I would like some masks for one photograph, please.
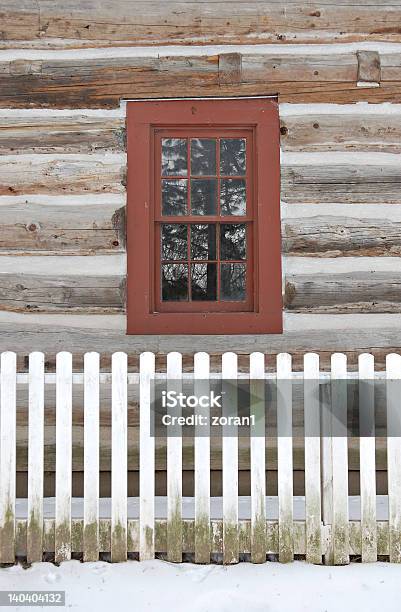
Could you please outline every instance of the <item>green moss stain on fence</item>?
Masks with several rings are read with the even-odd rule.
[[[333,543],[334,547],[333,556],[333,561],[334,565],[344,565],[349,563],[349,534],[348,523],[344,521],[339,521],[334,524],[333,529]]]
[[[239,550],[238,527],[237,523],[225,522],[223,526],[223,564],[233,564],[238,563],[239,559]]]
[[[55,531],[55,562],[58,563],[67,560],[71,558],[71,522],[67,520],[56,526]]]
[[[27,561],[29,562],[42,561],[43,541],[43,527],[41,522],[37,518],[35,511],[32,510],[30,514],[28,522],[27,541]]]
[[[195,563],[210,563],[210,525],[209,516],[206,514],[201,514],[197,519],[195,523]]]
[[[114,526],[111,535],[111,558],[112,562],[126,561],[127,557],[127,528],[119,522]]]
[[[292,519],[292,517],[285,517],[283,521],[279,525],[279,560],[281,563],[285,563],[293,561],[294,533]]]
[[[15,559],[15,527],[14,510],[13,505],[9,502],[6,507],[3,524],[0,530],[0,561],[4,563],[14,563]]]
[[[255,521],[253,525],[251,540],[251,561],[254,563],[262,563],[266,561],[266,522],[264,516],[259,516]]]
[[[99,554],[99,533],[98,524],[95,520],[94,522],[86,524],[84,527],[83,538],[83,545],[84,561],[94,561],[98,560]]]
[[[182,562],[182,524],[181,503],[180,498],[177,497],[174,510],[167,523],[167,557],[170,562]]]
[[[319,564],[322,562],[322,545],[321,530],[320,507],[320,496],[317,494],[310,494],[308,506],[312,510],[306,517],[306,559],[308,563]]]

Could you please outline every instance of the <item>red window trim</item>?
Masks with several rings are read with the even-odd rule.
[[[256,98],[240,99],[210,99],[138,101],[127,102],[128,197],[127,208],[127,334],[237,334],[282,333],[280,208],[279,123],[277,101],[270,99]],[[156,217],[155,204],[155,185],[154,139],[156,130],[181,130],[195,128],[253,131],[253,216],[254,234],[252,244],[254,286],[251,310],[230,311],[230,307],[223,312],[205,311],[205,305],[200,302],[193,308],[183,308],[181,302],[169,303],[168,312],[158,310],[155,292],[155,241],[154,230]],[[206,222],[209,217],[202,216],[199,222]],[[181,216],[180,221],[187,222],[186,218]]]

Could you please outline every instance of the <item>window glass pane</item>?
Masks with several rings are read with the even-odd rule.
[[[161,226],[162,236],[162,260],[180,260],[187,259],[187,226],[183,224],[164,224]]]
[[[216,226],[213,224],[207,224],[201,225],[195,224],[190,226],[191,228],[191,258],[194,259],[211,260],[216,259]]]
[[[246,215],[246,183],[245,179],[222,179],[221,182],[220,192],[221,214],[224,215]]]
[[[220,171],[222,175],[244,175],[246,171],[246,139],[243,138],[239,139],[223,138],[220,141]]]
[[[191,214],[196,215],[212,215],[216,214],[217,184],[217,179],[193,179],[191,182]]]
[[[235,264],[221,264],[221,300],[226,301],[242,301],[246,299],[246,266],[243,264],[233,263]]]
[[[220,256],[221,260],[240,260],[246,258],[246,228],[245,224],[221,224],[220,229]]]
[[[184,215],[187,211],[187,180],[186,179],[176,180],[162,180],[162,214],[171,216],[178,215]]]
[[[191,175],[216,175],[216,139],[191,139]]]
[[[164,264],[162,267],[162,297],[163,301],[179,301],[188,300],[188,264]]]
[[[178,138],[162,138],[162,176],[187,176],[187,140]]]
[[[192,264],[191,269],[191,282],[192,300],[195,301],[204,300],[215,301],[217,291],[216,264]]]

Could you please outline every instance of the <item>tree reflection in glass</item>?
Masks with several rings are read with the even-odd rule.
[[[216,258],[216,226],[213,224],[191,224],[191,259],[212,260]]]
[[[221,260],[242,260],[246,258],[246,228],[245,224],[221,224],[220,229],[220,256]]]
[[[217,296],[217,286],[216,263],[194,264],[191,267],[191,286],[192,300],[197,301],[204,300],[215,301]]]
[[[178,138],[162,138],[162,176],[187,176],[187,140]]]
[[[162,180],[162,214],[167,216],[184,215],[187,213],[187,179],[169,179],[167,180]]]
[[[162,224],[161,228],[162,232],[162,259],[166,261],[173,260],[182,260],[187,259],[187,226],[183,224]]]
[[[193,179],[191,182],[191,214],[196,215],[212,215],[216,214],[217,192],[217,179]]]
[[[237,175],[245,175],[246,171],[246,139],[242,138],[238,139],[230,138],[222,138],[220,141],[220,173],[223,175],[233,176]]]
[[[188,264],[164,264],[162,267],[162,297],[163,301],[179,301],[188,300]]]
[[[222,301],[243,301],[246,297],[246,266],[243,264],[234,263],[230,264],[224,263],[221,266],[221,287],[220,291]]]
[[[246,183],[245,179],[222,179],[221,182],[220,193],[221,215],[246,215]]]
[[[191,175],[206,175],[211,176],[216,175],[216,139],[209,139],[193,138],[191,141]]]

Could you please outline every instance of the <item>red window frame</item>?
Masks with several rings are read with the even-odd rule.
[[[269,98],[239,98],[235,99],[202,99],[135,101],[127,103],[128,198],[127,205],[127,334],[225,334],[282,333],[282,305],[280,207],[279,122],[277,101]],[[238,138],[247,133],[252,149],[252,162],[247,184],[250,206],[245,216],[230,217],[231,222],[246,222],[248,228],[247,283],[247,300],[243,302],[161,302],[159,282],[160,258],[160,238],[158,233],[161,222],[199,223],[216,222],[216,217],[200,216],[161,217],[159,206],[160,198],[160,179],[156,144],[163,135],[178,135],[182,133],[185,137],[205,135],[215,137],[236,134]]]

